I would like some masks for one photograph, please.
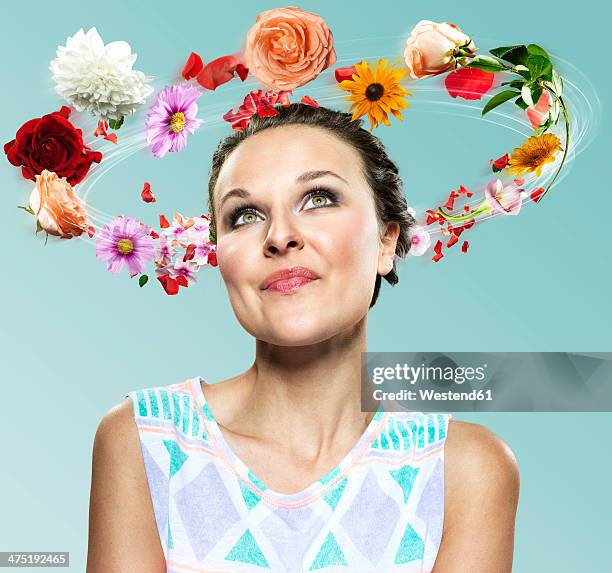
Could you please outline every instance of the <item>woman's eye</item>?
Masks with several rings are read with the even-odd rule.
[[[235,227],[254,222],[256,220],[257,214],[254,210],[243,210],[243,212],[234,217],[232,223],[232,228]],[[244,217],[244,218],[242,223],[238,224],[239,220]],[[252,216],[252,219],[247,219]]]
[[[327,201],[330,200],[327,194],[321,192],[317,192],[310,195],[308,202],[312,201],[314,206],[318,208],[318,207],[322,207],[327,205]]]
[[[305,197],[306,199],[306,207],[311,201],[315,209],[336,204],[338,201],[336,194],[330,190],[322,189],[319,189],[308,192]],[[233,214],[229,218],[229,224],[232,229],[253,223],[257,220],[258,212],[251,207],[237,207]]]

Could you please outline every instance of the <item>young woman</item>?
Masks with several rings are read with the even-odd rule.
[[[381,142],[346,113],[292,103],[273,117],[254,117],[246,130],[226,137],[215,152],[209,186],[209,216],[216,242],[218,264],[234,312],[241,326],[255,338],[256,356],[248,370],[214,385],[197,376],[184,382],[131,392],[102,418],[94,441],[87,573],[230,571],[416,572],[451,573],[506,573],[511,571],[519,479],[515,456],[501,439],[481,425],[451,420],[450,415],[386,410],[381,402],[364,412],[361,406],[361,353],[367,350],[367,317],[378,296],[382,278],[393,285],[398,282],[395,260],[409,252],[409,229],[415,222],[407,207],[396,165],[389,159]]]

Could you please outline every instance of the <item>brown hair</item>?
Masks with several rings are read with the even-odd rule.
[[[410,249],[409,231],[416,221],[409,212],[397,166],[388,156],[383,144],[375,135],[363,128],[361,119],[353,121],[352,114],[321,107],[316,108],[302,103],[293,103],[287,106],[277,106],[278,115],[268,117],[253,116],[244,131],[233,132],[221,141],[213,155],[209,183],[208,211],[210,218],[211,239],[215,241],[216,233],[214,191],[222,166],[230,154],[248,137],[266,129],[294,124],[314,126],[325,129],[354,147],[361,157],[363,174],[373,193],[379,225],[394,221],[398,223],[400,228],[392,270],[383,277],[392,285],[397,284],[399,280],[396,270],[395,257],[404,258]],[[370,309],[377,300],[381,282],[381,275],[377,274],[373,296],[370,305]]]

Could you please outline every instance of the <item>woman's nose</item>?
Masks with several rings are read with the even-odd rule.
[[[264,242],[264,251],[266,255],[283,253],[292,248],[302,249],[303,245],[303,238],[297,226],[286,218],[282,220],[277,220],[271,224],[266,238]]]

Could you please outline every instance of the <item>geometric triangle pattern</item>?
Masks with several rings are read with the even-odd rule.
[[[316,570],[326,568],[335,565],[347,565],[347,562],[341,549],[331,531],[327,536],[309,570]]]
[[[269,568],[269,565],[257,543],[250,531],[247,529],[225,558],[226,560],[237,561],[254,565],[261,567]]]
[[[288,494],[275,491],[249,469],[227,443],[202,390],[205,380],[198,376],[176,384],[134,390],[124,395],[132,401],[159,538],[169,571],[175,573],[199,571],[286,572],[321,571],[325,573],[379,571],[387,573],[432,570],[441,539],[444,503],[444,447],[451,413],[391,412],[377,411],[364,433],[347,455],[329,472],[301,491]]]

